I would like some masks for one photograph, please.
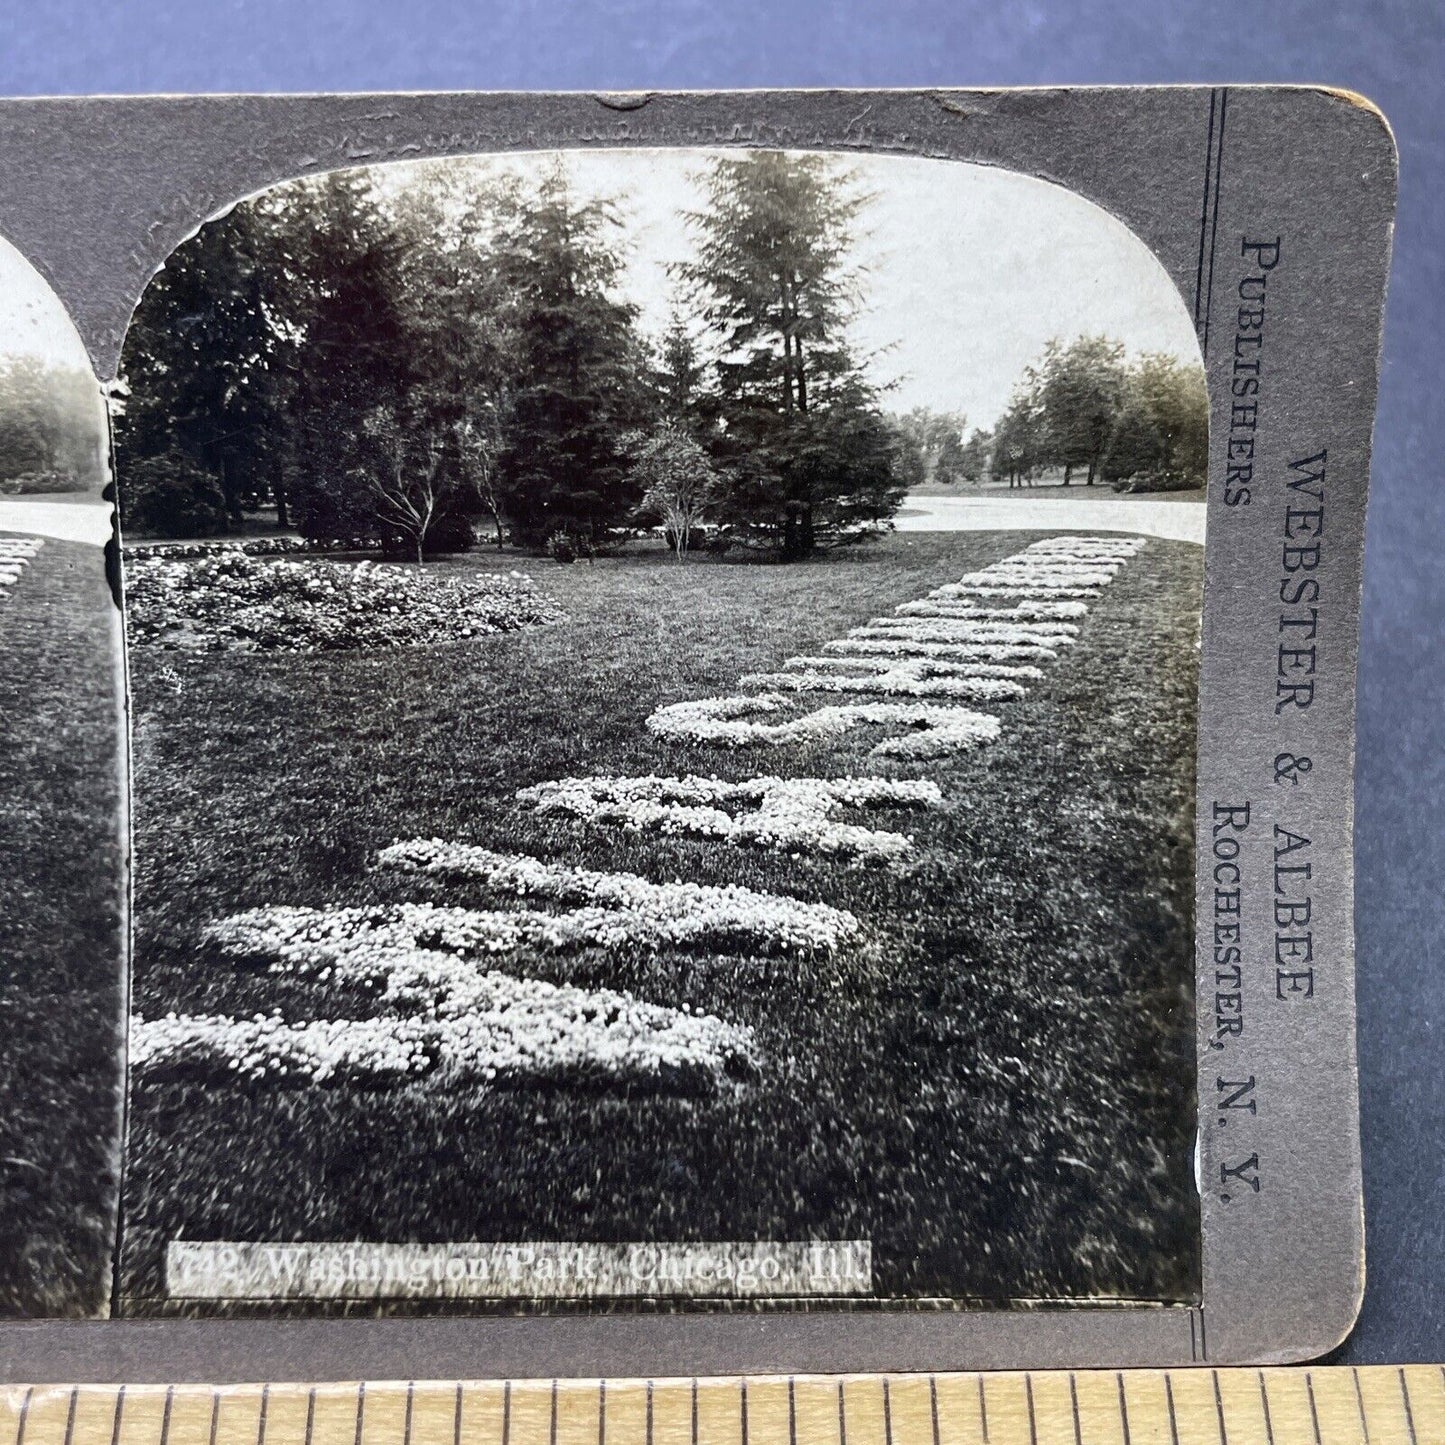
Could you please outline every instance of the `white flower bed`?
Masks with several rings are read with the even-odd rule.
[[[827,642],[823,646],[831,656],[816,659],[820,665],[867,659],[914,657],[949,659],[968,664],[971,676],[1038,680],[1043,677],[1042,669],[1030,663],[979,660],[990,649],[976,644],[913,640],[911,636],[901,635],[879,638],[852,638]]]
[[[757,777],[739,783],[697,776],[647,777],[577,777],[542,783],[519,791],[517,798],[544,814],[558,814],[632,830],[698,837],[789,852],[817,852],[852,860],[896,865],[912,851],[912,840],[905,835],[838,822],[834,815],[842,808],[939,806],[943,798],[936,784],[926,781],[850,777],[837,779]]]
[[[1146,543],[1145,538],[1122,536],[1091,536],[1080,534],[1069,534],[1040,540],[1025,549],[1028,553],[1063,554],[1090,554],[1113,553],[1128,557],[1138,552]]]
[[[296,652],[422,645],[469,639],[541,625],[561,619],[560,609],[523,574],[457,573],[405,565],[354,564],[325,561],[262,561],[236,549],[190,562],[151,558],[125,562],[127,630],[131,643],[167,648],[262,650]]]
[[[251,556],[273,556],[375,551],[383,545],[379,537],[313,538],[281,536],[204,542],[137,542],[124,544],[123,553],[126,561],[159,558],[170,560],[209,558],[239,553]]]
[[[0,588],[10,588],[19,581],[25,569],[44,543],[44,538],[10,538],[0,540]],[[0,592],[0,600],[9,594]]]
[[[740,680],[743,684],[778,690],[837,692],[994,702],[1022,697],[1026,691],[1021,683],[1007,679],[955,675],[948,669],[969,664],[923,657],[888,659],[880,670],[851,675],[816,667],[790,672],[747,674]],[[826,658],[823,662],[835,665],[840,659]],[[870,659],[856,659],[861,666]]]
[[[951,621],[930,619],[910,619],[907,626],[883,626],[855,629],[859,636],[846,639],[849,645],[860,642],[947,644],[947,649],[937,656],[983,662],[1032,664],[1053,661],[1058,657],[1058,639],[1051,639],[1048,646],[1041,643],[1013,643],[1001,641],[960,641]],[[921,652],[913,655],[926,656],[931,653]]]
[[[132,1020],[129,1065],[142,1076],[159,1081],[233,1079],[254,1083],[393,1085],[434,1073],[446,1080],[483,1081],[502,1085],[620,1083],[686,1090],[714,1088],[757,1065],[753,1032],[711,1016],[639,1002],[629,994],[607,990],[591,991],[454,965],[425,1013],[393,1018],[287,1023],[276,1015],[242,1019],[205,1015]]]
[[[995,571],[967,572],[958,579],[958,585],[974,591],[1002,588],[1014,592],[1060,592],[1081,597],[1097,597],[1098,591],[1112,582],[1114,576],[1105,572],[1054,572],[1031,568],[999,568]]]
[[[862,674],[892,675],[901,671],[922,677],[947,676],[984,680],[1010,680],[1042,676],[1040,669],[1018,665],[968,659],[954,659],[898,652],[889,654],[804,655],[786,659],[784,665],[788,672],[810,672],[832,670]],[[846,642],[841,646],[852,647],[854,643]]]
[[[917,617],[956,619],[960,624],[957,630],[960,637],[977,640],[1032,641],[1049,645],[1054,640],[1072,641],[1080,630],[1077,623],[1051,619],[1021,619],[1016,621],[979,619],[969,615],[969,610],[965,605],[947,600],[934,601],[924,600],[904,604],[898,608],[896,617],[875,619],[871,625],[876,627],[900,626],[900,620]]]
[[[737,886],[717,887],[680,882],[657,884],[630,873],[607,873],[549,863],[523,855],[500,854],[474,845],[434,839],[400,842],[380,852],[380,864],[455,880],[475,881],[519,897],[533,897],[586,906],[579,911],[561,915],[529,914],[472,915],[474,919],[502,919],[493,936],[501,940],[522,929],[535,935],[524,940],[555,948],[637,941],[654,947],[687,945],[786,951],[830,951],[858,931],[858,919],[846,910]],[[487,926],[474,922],[467,927],[473,936]]]
[[[972,590],[959,587],[958,584],[949,584],[932,591],[925,600],[938,601],[960,599],[950,615],[962,618],[1014,621],[1077,619],[1087,615],[1088,607],[1084,601],[1022,601],[1011,607],[981,607],[962,599],[969,598]],[[902,610],[914,604],[903,604]]]
[[[274,1015],[245,1019],[216,1015],[170,1015],[157,1019],[132,1018],[128,1044],[128,1062],[132,1072],[156,1081],[234,1079],[250,1082],[300,1082],[393,1084],[426,1074],[437,1060],[414,1020],[322,1020],[293,1026]]]
[[[1113,571],[1094,568],[1074,570],[1034,567],[1011,567],[999,566],[963,576],[958,580],[960,586],[998,586],[1011,584],[1048,589],[1055,587],[1063,589],[1087,587],[1102,588],[1113,580]]]
[[[823,707],[781,722],[759,722],[755,718],[775,715],[789,706],[792,700],[779,693],[750,696],[722,697],[683,702],[658,709],[646,720],[649,731],[670,741],[715,744],[731,747],[778,745],[840,735],[862,726],[904,727],[911,730],[903,736],[886,739],[872,749],[872,755],[916,759],[933,758],[968,749],[995,739],[1001,730],[998,718],[961,708],[920,704],[878,703]]]
[[[1014,598],[1024,601],[1052,601],[1062,599],[1091,600],[1103,595],[1100,587],[1078,587],[1062,584],[1039,585],[1034,583],[1005,583],[996,585],[978,583],[970,584],[959,593],[961,597],[991,599]]]
[[[916,642],[904,635],[881,638],[848,638],[824,643],[827,655],[800,659],[788,659],[786,665],[803,664],[817,667],[848,666],[883,668],[886,659],[915,657],[949,660],[956,665],[957,675],[984,678],[1000,678],[1033,681],[1044,677],[1040,667],[1030,664],[981,660],[972,656],[969,650],[957,656],[952,649],[956,646],[971,650],[974,645]]]

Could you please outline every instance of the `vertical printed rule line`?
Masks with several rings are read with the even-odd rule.
[[[1194,303],[1194,320],[1196,332],[1201,331],[1206,255],[1209,230],[1209,218],[1214,156],[1214,140],[1218,91],[1211,88],[1208,128],[1200,218],[1196,287]]]
[[[1217,242],[1223,152],[1228,93],[1227,88],[1211,89],[1200,217],[1193,316],[1204,359],[1208,358],[1211,322],[1214,261]]]
[[[1220,201],[1221,179],[1228,96],[1228,88],[1222,88],[1219,92],[1218,122],[1215,128],[1214,187],[1210,233],[1208,273],[1206,281],[1203,322],[1202,352],[1207,362],[1209,347],[1215,253],[1216,249]]]

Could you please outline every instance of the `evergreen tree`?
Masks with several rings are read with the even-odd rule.
[[[699,354],[697,343],[681,317],[674,315],[662,340],[655,383],[659,399],[659,410],[665,419],[694,431],[706,429],[715,418],[716,407],[707,387],[708,372]]]
[[[613,207],[606,201],[577,202],[570,192],[565,171],[559,166],[544,178],[534,195],[512,195],[503,203],[497,240],[499,276],[514,298],[517,380],[507,447],[501,463],[507,511],[517,536],[534,546],[557,534],[594,545],[627,520],[640,498],[622,439],[647,419],[646,358],[634,328],[636,309],[612,295],[621,260],[610,232],[618,225]]]
[[[282,469],[296,523],[310,537],[388,533],[367,487],[357,485],[361,471],[375,464],[375,437],[388,432],[388,424],[368,417],[412,418],[411,396],[417,380],[402,301],[401,264],[406,245],[381,208],[365,173],[342,170],[278,197],[277,223],[289,282],[285,303],[285,327],[294,338]],[[411,538],[394,532],[394,539],[408,552]]]
[[[126,475],[144,459],[188,458],[187,475],[209,476],[224,496],[224,522],[239,523],[244,505],[265,491],[264,458],[274,436],[278,416],[270,369],[282,339],[267,314],[267,291],[274,274],[267,230],[252,202],[242,202],[225,215],[203,225],[195,237],[178,248],[149,285],[127,331],[121,362],[125,398],[115,430],[122,508]]]
[[[771,545],[789,559],[856,536],[890,516],[902,500],[902,487],[894,472],[898,440],[848,343],[846,329],[856,307],[856,278],[848,264],[854,224],[866,201],[847,174],[824,157],[756,152],[717,160],[703,179],[708,208],[688,217],[697,240],[697,255],[678,272],[696,291],[713,340],[722,439],[717,448],[729,482],[719,509],[740,533]]]

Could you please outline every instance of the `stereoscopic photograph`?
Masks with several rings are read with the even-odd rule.
[[[124,1166],[114,1307],[119,1313],[420,1312],[515,1309],[1003,1307],[1041,1301],[1187,1303],[1201,1290],[1193,1039],[1193,820],[1208,407],[1193,318],[1154,255],[1118,220],[1064,188],[995,168],[900,157],[687,149],[543,153],[386,164],[287,181],[244,199],[179,245],[139,298],[109,395],[119,507],[130,694],[133,924]]]
[[[0,1318],[96,1314],[107,1307],[116,1225],[124,1020],[123,749],[120,611],[107,579],[104,549],[112,534],[105,404],[80,337],[51,288],[9,244],[0,240],[0,1039]]]

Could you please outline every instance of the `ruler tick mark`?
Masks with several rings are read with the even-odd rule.
[[[941,1445],[937,1390],[937,1380],[935,1375],[930,1374],[928,1378],[929,1386],[932,1433],[932,1445]]]
[[[1264,1376],[1261,1370],[1257,1375],[1268,1445],[1274,1445],[1274,1434],[1267,1390]]]
[[[885,1433],[885,1445],[893,1445],[893,1437],[890,1386],[888,1378],[885,1376],[882,1381],[882,1387]]]
[[[220,1390],[213,1390],[212,1395],[209,1428],[209,1445],[216,1445],[219,1412],[221,1399]],[[308,1411],[307,1436],[308,1445],[311,1437],[312,1416]],[[311,1392],[311,1403],[314,1408],[314,1388]]]
[[[24,1445],[28,1417],[33,1397],[34,1386],[26,1388],[21,1404],[19,1412],[15,1445]]]
[[[555,1377],[551,1383],[550,1400],[549,1445],[557,1445],[558,1431],[558,1404],[559,1382]]]
[[[837,1386],[837,1396],[839,1439],[840,1445],[847,1445],[847,1435],[843,1384],[840,1380]]]
[[[168,1445],[172,1412],[174,1400],[175,1386],[167,1386],[158,1445]],[[20,1445],[18,1439],[16,1445]]]
[[[797,1445],[795,1383],[795,1379],[791,1374],[788,1378],[788,1431],[790,1445]]]
[[[1417,1445],[1417,1438],[1407,1380],[1405,1371],[1402,1366],[1398,1371],[1398,1376],[1408,1433],[1412,1445]]]
[[[1315,1445],[1323,1445],[1311,1371],[1305,1371],[1305,1379],[1307,1396],[1310,1412]]]
[[[72,1445],[73,1434],[78,1402],[78,1387],[72,1387],[70,1393],[67,1420],[64,1437],[65,1445]]]
[[[118,1389],[115,1402],[113,1417],[111,1439],[111,1445],[120,1445],[120,1438],[125,1397],[126,1387],[122,1384]]]
[[[403,1445],[411,1445],[413,1421],[415,1381],[407,1381],[403,1434]]]
[[[598,1380],[598,1445],[605,1445],[606,1437],[606,1378]]]
[[[305,1445],[311,1445],[313,1435],[316,1398],[316,1391],[314,1386],[307,1391],[307,1412],[304,1436]],[[212,1442],[214,1442],[214,1417],[213,1415]]]
[[[1351,1371],[1353,1379],[1358,1411],[1365,1445],[1371,1445],[1371,1437],[1363,1397],[1358,1370],[1352,1367]]]
[[[1080,1415],[1075,1374],[1071,1371],[1069,1375],[1069,1384],[1075,1445],[1082,1445]]]
[[[646,1387],[645,1443],[645,1445],[653,1445],[654,1395],[654,1382],[649,1378]]]
[[[1167,1370],[1164,1374],[1165,1397],[1170,1429],[1171,1445],[1180,1445],[1177,1420],[1174,1399],[1172,1389],[1172,1376]]]
[[[265,1445],[267,1426],[270,1384],[264,1383],[262,1389],[258,1419],[257,1436],[257,1445]],[[112,1445],[119,1445],[118,1441],[113,1440]]]
[[[1123,1434],[1124,1445],[1131,1445],[1131,1432],[1129,1414],[1122,1372],[1116,1372],[1116,1378],[1119,1410]]]
[[[511,1413],[511,1383],[509,1379],[504,1383],[503,1395],[502,1445],[509,1445],[510,1439]],[[461,1389],[458,1385],[457,1424],[456,1445],[460,1445]]]
[[[989,1430],[985,1395],[984,1376],[980,1372],[977,1377],[978,1400],[980,1415],[981,1432],[985,1445],[989,1445]]]
[[[1034,1398],[1032,1384],[1032,1372],[1026,1372],[1025,1377],[1026,1396],[1029,1425],[1029,1430],[1031,1445],[1038,1445]]]
[[[1222,1395],[1217,1369],[1211,1371],[1216,1409],[1220,1445],[1228,1445],[1228,1439]]]

